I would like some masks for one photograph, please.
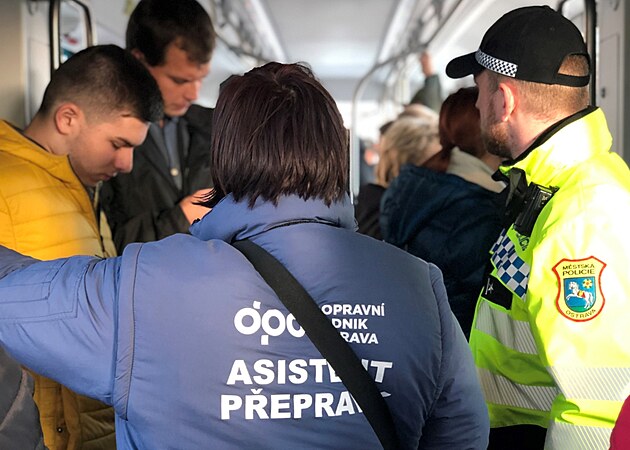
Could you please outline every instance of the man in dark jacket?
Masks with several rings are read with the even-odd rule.
[[[195,0],[141,0],[130,17],[126,34],[127,48],[146,66],[157,82],[163,98],[165,117],[160,121],[151,125],[146,141],[135,150],[133,171],[111,180],[102,188],[102,203],[110,224],[116,246],[119,252],[129,243],[153,241],[178,232],[185,233],[194,219],[202,217],[208,209],[194,204],[213,186],[210,174],[210,138],[212,110],[191,103],[197,99],[201,83],[209,72],[210,59],[215,43],[214,32],[210,17]]]
[[[426,106],[437,112],[439,111],[443,100],[440,80],[438,75],[434,72],[432,58],[429,52],[425,50],[418,57],[424,77],[424,84],[413,96],[409,104],[421,104]]]
[[[166,448],[266,449],[291,448],[377,449],[381,446],[364,413],[346,387],[346,373],[337,372],[319,352],[302,327],[243,254],[230,244],[248,239],[274,255],[298,281],[357,356],[390,410],[400,449],[487,449],[488,415],[466,341],[448,305],[439,269],[394,247],[355,232],[356,227],[348,191],[347,134],[334,100],[305,66],[269,63],[229,82],[218,97],[214,124],[212,170],[216,186],[215,197],[208,201],[213,210],[190,228],[192,235],[178,234],[157,242],[129,245],[121,258],[95,259],[86,256],[39,263],[0,246],[0,341],[19,360],[116,406],[118,450]],[[29,303],[28,314],[16,310],[15,304]]]

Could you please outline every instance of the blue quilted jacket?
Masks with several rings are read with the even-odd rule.
[[[349,200],[331,205],[290,197],[282,198],[277,206],[259,201],[252,210],[228,196],[191,229],[192,235],[175,235],[158,242],[129,245],[121,257],[103,260],[83,256],[40,263],[0,247],[0,340],[19,361],[75,390],[115,405],[119,449],[178,449],[379,448],[377,437],[347,390],[273,292],[244,257],[229,242],[248,237],[276,256],[308,291],[351,346],[377,384],[391,410],[404,449],[487,448],[488,418],[465,339],[450,310],[438,269],[394,247],[357,233]]]

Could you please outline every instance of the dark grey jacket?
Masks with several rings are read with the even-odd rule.
[[[33,381],[29,374],[8,356],[4,349],[0,346],[0,449],[31,449],[44,450],[44,446],[38,411],[33,398]]]

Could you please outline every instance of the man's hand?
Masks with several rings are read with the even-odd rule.
[[[208,188],[206,189],[201,189],[197,191],[193,194],[186,197],[180,201],[179,205],[187,219],[191,225],[194,220],[202,217],[211,210],[204,206],[194,204],[204,200],[212,190],[212,188]]]
[[[420,56],[419,59],[420,64],[424,75],[426,77],[434,75],[434,70],[431,56],[427,51],[423,51]]]

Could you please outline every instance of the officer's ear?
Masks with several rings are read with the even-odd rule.
[[[496,115],[502,122],[506,122],[513,114],[519,105],[518,98],[518,90],[512,83],[504,82],[499,82],[498,85],[497,92],[494,99],[493,105]]]

